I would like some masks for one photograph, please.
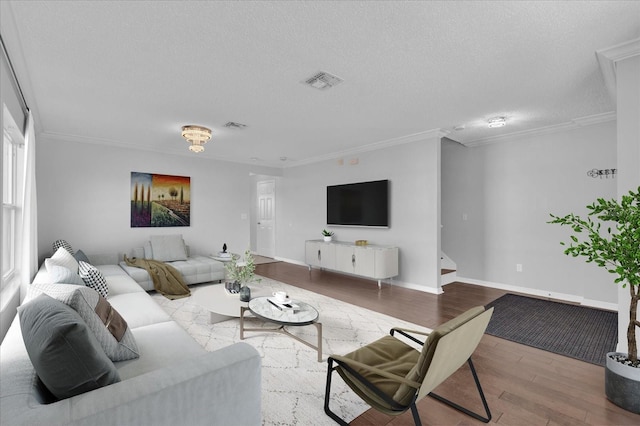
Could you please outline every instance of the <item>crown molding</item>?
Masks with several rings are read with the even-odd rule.
[[[507,141],[514,139],[556,133],[616,120],[616,112],[605,113],[582,117],[574,119],[569,122],[528,130],[510,133],[497,136],[479,139],[467,142],[460,142],[467,147],[474,147]]]
[[[331,160],[338,158],[382,149],[414,142],[430,139],[446,137],[451,132],[439,128],[426,131],[390,139],[377,142],[363,146],[339,151],[324,155],[297,161],[293,161],[286,165],[283,165],[283,168],[288,168],[311,164]]]
[[[640,37],[614,46],[602,49],[596,51],[596,56],[602,73],[604,78],[605,84],[613,100],[616,101],[617,97],[616,80],[616,63],[634,56],[640,55]]]
[[[57,142],[71,142],[85,144],[97,145],[121,148],[129,150],[135,150],[147,152],[151,152],[169,155],[177,155],[185,157],[244,164],[250,165],[258,167],[281,168],[280,164],[257,164],[249,160],[240,160],[209,154],[202,153],[197,155],[187,150],[179,149],[168,149],[160,150],[156,147],[135,145],[135,146],[111,139],[83,136],[54,132],[40,132],[38,137]]]

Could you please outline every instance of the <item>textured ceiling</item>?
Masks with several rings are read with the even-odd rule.
[[[399,140],[436,129],[448,130],[450,138],[467,144],[506,134],[554,126],[579,118],[613,112],[616,107],[607,90],[594,52],[640,37],[640,1],[494,2],[482,1],[418,2],[337,2],[75,1],[2,1],[2,35],[31,108],[36,112],[39,132],[54,138],[127,146],[192,156],[180,134],[182,124],[198,124],[213,128],[214,136],[201,157],[279,166],[300,164]],[[344,83],[322,92],[299,83],[322,69],[344,79]],[[509,125],[498,129],[487,129],[486,119],[506,115]],[[228,120],[248,125],[244,130],[224,128]]]

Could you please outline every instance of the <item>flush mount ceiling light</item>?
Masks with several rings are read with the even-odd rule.
[[[205,127],[194,125],[186,125],[182,127],[182,136],[187,142],[191,144],[189,148],[192,152],[199,153],[204,151],[204,144],[211,139],[211,130]]]
[[[506,118],[504,117],[495,117],[488,120],[488,127],[491,128],[501,127],[506,125]]]

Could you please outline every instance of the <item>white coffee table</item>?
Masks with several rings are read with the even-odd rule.
[[[192,293],[191,297],[193,302],[199,305],[204,309],[210,312],[210,323],[218,323],[233,318],[239,318],[241,314],[241,307],[248,307],[248,302],[241,302],[238,294],[229,294],[225,289],[225,284],[221,283],[202,286],[192,287]],[[270,295],[272,293],[258,285],[250,286],[252,298],[255,297]]]

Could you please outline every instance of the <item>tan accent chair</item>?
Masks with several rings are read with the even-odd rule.
[[[422,425],[415,405],[417,401],[428,395],[487,424],[491,419],[491,414],[471,358],[485,331],[493,312],[493,308],[485,312],[484,306],[478,306],[441,325],[430,333],[398,328],[391,329],[389,335],[343,356],[335,355],[329,356],[324,410],[327,415],[343,426],[348,424],[329,409],[332,372],[336,370],[348,386],[369,405],[378,410],[389,415],[399,415],[410,408],[416,425]],[[487,416],[483,417],[467,409],[432,392],[439,385],[460,368],[466,362],[468,362]],[[394,336],[395,331],[422,347],[421,351]],[[428,336],[425,343],[410,334]]]

